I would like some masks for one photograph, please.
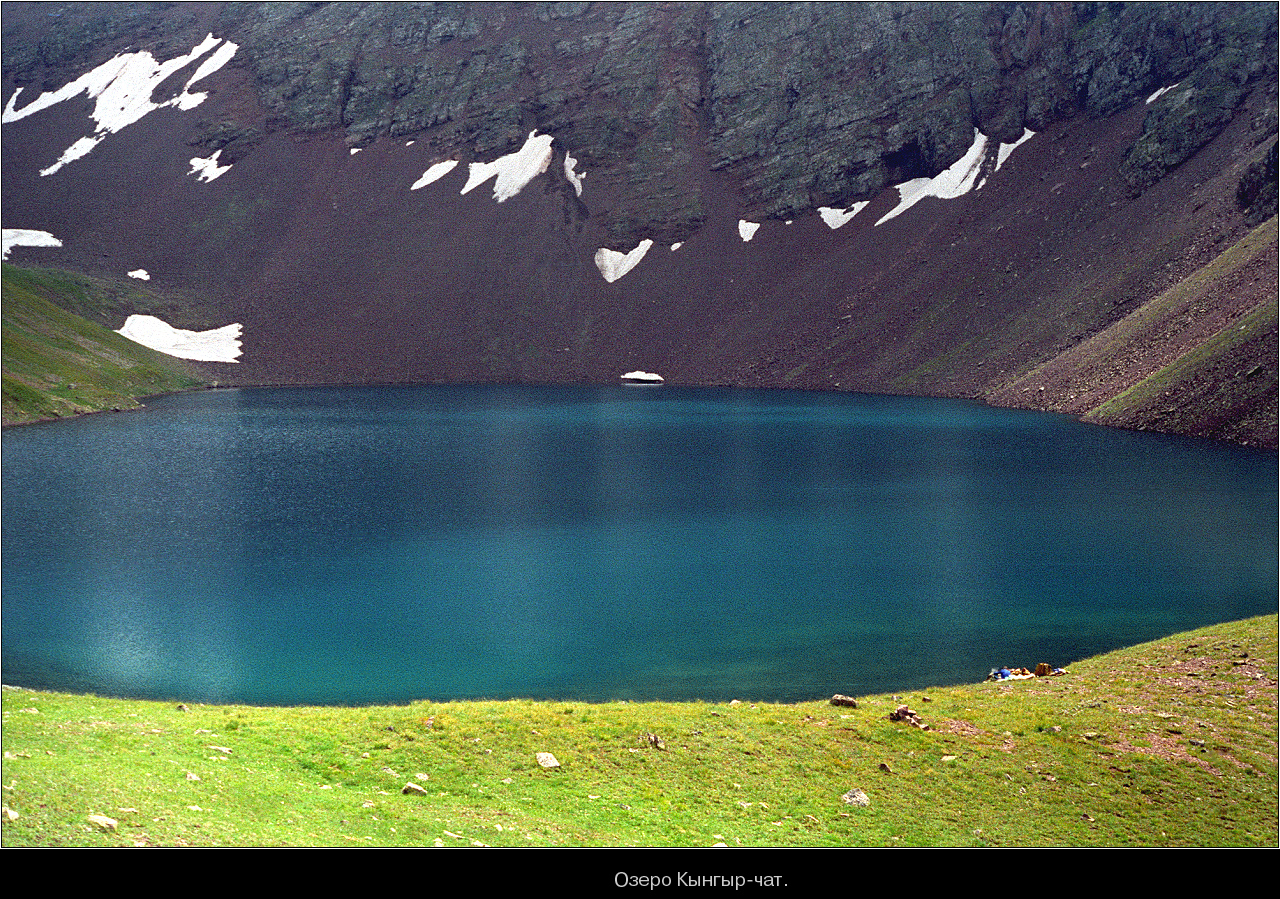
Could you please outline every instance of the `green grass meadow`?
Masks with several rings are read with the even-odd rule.
[[[1271,616],[1207,628],[1071,664],[1065,676],[859,697],[855,709],[820,700],[792,705],[753,703],[424,702],[392,707],[258,708],[141,701],[40,692],[7,686],[3,689],[3,846],[847,847],[874,846],[1277,846],[1277,617]],[[888,718],[899,705],[908,705],[929,729]],[[560,766],[542,767],[537,753],[551,753]],[[866,796],[864,805],[845,801],[854,790]]]

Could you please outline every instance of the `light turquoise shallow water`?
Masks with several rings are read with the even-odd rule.
[[[214,391],[154,400],[146,411],[7,430],[3,437],[3,682],[151,697],[266,704],[395,702],[418,698],[729,699],[792,700],[983,679],[993,665],[1065,664],[1085,655],[1209,623],[1276,611],[1277,598],[1277,461],[1274,453],[1082,425],[1066,418],[993,409],[965,402],[830,394],[653,388],[422,387]]]

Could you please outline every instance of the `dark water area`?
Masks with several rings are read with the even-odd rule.
[[[1054,665],[1194,627],[1277,610],[1277,456],[1216,443],[1086,426],[1065,417],[996,409],[960,401],[813,393],[619,386],[614,388],[450,387],[221,390],[156,399],[145,410],[7,430],[3,435],[3,679],[6,684],[142,697],[256,704],[358,704],[472,698],[798,700],[982,680],[994,665]]]

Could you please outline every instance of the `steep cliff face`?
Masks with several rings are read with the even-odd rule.
[[[4,19],[4,225],[54,234],[61,247],[15,248],[15,258],[110,277],[145,267],[156,290],[184,298],[193,319],[243,322],[244,357],[218,370],[220,381],[602,380],[634,367],[658,368],[671,380],[989,396],[1038,407],[1054,405],[1013,385],[1212,262],[1275,211],[1276,11],[1274,4],[538,3],[196,4],[6,4]],[[94,85],[145,51],[154,65],[145,114],[117,128]],[[1275,279],[1242,287],[1224,304],[1244,315],[1274,300]],[[1275,360],[1250,362],[1250,391],[1275,407]],[[1239,437],[1275,445],[1272,432]]]

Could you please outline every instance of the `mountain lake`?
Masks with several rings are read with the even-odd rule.
[[[990,408],[975,402],[832,393],[617,385],[609,387],[464,386],[215,390],[150,399],[145,410],[6,429],[3,435],[3,682],[30,687],[163,699],[264,705],[400,703],[416,699],[728,700],[793,701],[980,681],[997,666],[1066,666],[1079,658],[1202,625],[1272,612],[1277,608],[1277,457],[1275,452],[1083,424],[1069,417]]]

